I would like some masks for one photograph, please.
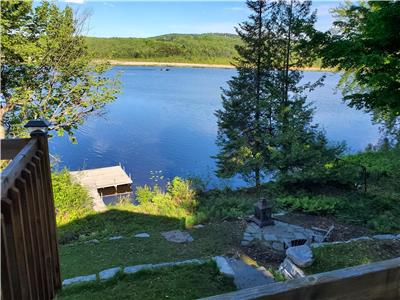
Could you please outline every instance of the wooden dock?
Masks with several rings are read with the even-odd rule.
[[[117,192],[119,186],[130,186],[133,182],[131,178],[126,173],[121,166],[111,166],[113,167],[108,167],[75,171],[70,172],[71,176],[75,181],[89,189],[89,195],[93,198],[94,210],[98,211],[102,211],[106,209],[106,207],[98,191],[100,189],[104,189],[114,187]]]

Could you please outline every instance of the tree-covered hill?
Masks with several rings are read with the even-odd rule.
[[[211,33],[209,34],[170,34],[147,38],[103,38],[87,37],[87,43],[89,47],[94,53],[96,59],[107,59],[128,61],[176,62],[189,63],[218,64],[230,64],[236,54],[234,46],[240,42],[239,36],[231,34],[217,34]]]

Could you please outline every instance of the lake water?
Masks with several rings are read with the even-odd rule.
[[[163,175],[164,181],[175,176],[199,176],[216,186],[237,185],[239,181],[218,181],[214,175],[214,160],[210,157],[218,152],[215,143],[217,128],[214,112],[221,106],[220,95],[220,87],[225,87],[227,82],[236,71],[232,69],[221,69],[171,68],[169,72],[161,71],[159,67],[137,67],[125,66],[112,68],[110,74],[121,72],[122,91],[117,100],[107,106],[107,114],[103,117],[91,117],[76,133],[78,144],[72,144],[67,137],[56,137],[50,141],[50,152],[62,159],[58,167],[66,167],[73,170],[111,166],[121,163],[137,185],[152,184]],[[369,115],[346,106],[341,100],[340,92],[335,93],[335,87],[339,79],[339,74],[327,73],[325,85],[310,93],[308,100],[314,102],[316,109],[314,120],[324,129],[331,142],[346,141],[350,152],[362,150],[370,143],[377,143],[379,135],[378,127],[372,124]],[[324,73],[318,72],[305,72],[305,80],[316,80]]]

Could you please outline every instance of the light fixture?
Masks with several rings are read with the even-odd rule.
[[[47,120],[41,119],[35,119],[37,120],[32,120],[28,121],[28,123],[23,126],[28,129],[29,132],[31,137],[38,136],[46,136],[48,132],[48,128],[50,125],[50,124]]]

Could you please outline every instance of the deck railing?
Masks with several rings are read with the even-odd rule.
[[[342,269],[332,271],[308,276],[279,283],[274,283],[246,289],[235,292],[219,295],[202,299],[205,300],[247,300],[251,299],[268,300],[337,300],[341,299],[346,300],[396,300],[400,299],[400,257],[394,259]]]
[[[1,160],[12,160],[1,174],[1,291],[1,299],[53,299],[61,286],[59,260],[57,244],[55,217],[47,137],[45,134],[40,134],[28,139],[11,139],[1,140]]]

